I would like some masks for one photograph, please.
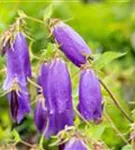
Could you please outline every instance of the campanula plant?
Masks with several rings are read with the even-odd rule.
[[[67,69],[65,62],[61,59],[59,58],[55,58],[57,59],[53,59],[49,64],[46,63],[41,66],[39,76],[38,81],[40,81],[39,85],[41,85],[43,89],[44,101],[42,101],[42,106],[40,100],[37,104],[36,110],[35,113],[35,122],[37,127],[40,128],[39,126],[41,126],[38,124],[46,124],[42,116],[43,115],[46,113],[46,118],[48,118],[48,126],[46,134],[46,137],[50,137],[50,135],[55,135],[61,130],[65,128],[65,126],[69,126],[73,124],[73,113],[72,98],[71,83],[70,76]],[[42,107],[45,106],[46,110]]]
[[[23,34],[23,32],[17,30],[16,21],[16,23],[11,27],[15,29],[11,32],[10,30],[9,30],[6,35],[5,38],[6,39],[8,35],[7,35],[9,31],[11,36],[10,39],[5,43],[9,45],[8,46],[4,46],[2,47],[7,47],[9,48],[5,50],[5,48],[2,50],[4,50],[3,54],[5,55],[7,64],[6,78],[3,85],[3,89],[7,91],[8,92],[8,96],[10,107],[10,109],[11,115],[14,120],[15,121],[19,123],[23,118],[24,116],[30,112],[30,105],[29,100],[30,102],[27,86],[27,78],[30,77],[31,77],[31,67],[29,55],[28,46],[25,38]]]
[[[48,21],[51,27],[51,29],[50,29],[55,40],[58,44],[59,45],[61,50],[67,57],[70,60],[77,66],[80,67],[81,65],[86,63],[87,59],[87,57],[91,54],[91,50],[90,49],[86,43],[83,39],[78,33],[65,23],[62,21],[58,19],[50,19],[50,21]]]
[[[102,96],[101,91],[100,84],[97,77],[96,76],[93,70],[90,69],[86,67],[87,68],[83,67],[85,68],[81,70],[79,85],[79,100],[78,109],[82,116],[87,120],[91,121],[100,122],[102,114]]]

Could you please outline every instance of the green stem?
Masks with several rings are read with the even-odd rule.
[[[104,83],[100,78],[99,81],[103,87],[109,95],[117,107],[127,119],[129,122],[133,123],[133,121],[127,113],[121,106],[117,99],[116,98],[106,85]]]
[[[45,25],[45,22],[39,19],[31,17],[32,16],[26,16],[27,19],[40,23]]]
[[[35,146],[22,140],[19,142],[29,147],[33,148]]]
[[[39,148],[42,150],[43,148],[43,142],[44,138],[49,126],[49,119],[47,119],[47,123],[43,133],[40,139],[39,144]]]
[[[27,79],[29,83],[30,83],[34,86],[38,88],[42,91],[42,87],[33,81],[28,77]]]
[[[75,113],[85,122],[89,127],[90,125],[90,124],[80,113],[75,107],[74,109]]]
[[[104,115],[109,122],[111,123],[112,127],[114,130],[121,138],[126,144],[130,144],[129,143],[126,139],[118,129],[115,125],[111,118],[107,113],[108,112],[104,111]]]

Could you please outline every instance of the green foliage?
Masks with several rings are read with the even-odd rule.
[[[53,12],[53,5],[51,4],[44,10],[44,14],[43,19],[45,20],[51,17]]]
[[[31,47],[32,55],[31,60],[33,67],[34,77],[38,71],[40,62],[39,58],[43,60],[49,59],[53,57],[55,46],[48,37],[48,32],[46,26],[40,22],[32,20],[27,16],[37,18],[43,21],[51,17],[58,18],[65,20],[70,20],[65,23],[70,25],[79,33],[80,33],[92,50],[94,58],[93,67],[97,72],[102,70],[102,76],[105,83],[116,97],[121,105],[128,114],[135,120],[135,91],[135,71],[134,67],[135,63],[135,48],[134,44],[135,40],[134,36],[135,26],[135,3],[129,3],[92,3],[85,5],[80,2],[54,2],[52,5],[48,2],[26,2],[20,1],[12,3],[2,2],[1,0],[0,5],[0,35],[15,21],[15,17],[19,15],[24,17],[27,24],[27,30],[34,41]],[[104,104],[106,109],[106,113],[112,118],[111,124],[103,115],[103,122],[98,125],[85,125],[78,117],[75,121],[76,126],[90,139],[93,138],[104,142],[110,149],[119,150],[132,150],[132,146],[130,142],[126,143],[113,128],[112,121],[115,126],[126,139],[128,141],[130,134],[130,129],[131,125],[111,100],[105,90],[102,90]],[[14,136],[16,142],[22,139],[26,141],[37,144],[40,140],[40,136],[37,132],[33,122],[33,111],[28,119],[24,120],[23,125],[18,125],[15,130],[11,131],[11,121],[9,115],[9,111],[7,97],[5,96],[0,99],[0,144],[5,144],[6,139],[12,140]],[[68,65],[72,79],[73,94],[74,104],[76,105],[78,101],[78,85],[79,71],[71,62]],[[5,72],[1,72],[6,64],[5,58],[0,56],[0,91],[2,88],[2,84],[5,77]],[[50,147],[48,146],[53,140],[48,141],[44,138],[44,147],[47,149],[56,150],[56,147]],[[32,103],[36,98],[36,92],[35,87],[30,87],[30,91],[32,91],[31,99]],[[32,41],[28,40],[29,44]]]
[[[133,150],[132,145],[131,146],[130,144],[125,146],[121,149],[124,150]]]
[[[93,64],[95,69],[100,70],[101,69],[113,61],[113,60],[123,56],[127,54],[126,53],[122,53],[112,52],[104,52],[106,53],[96,55],[94,58],[94,60],[95,60]]]

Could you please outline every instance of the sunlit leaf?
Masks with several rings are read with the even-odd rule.
[[[45,20],[51,17],[53,12],[53,5],[51,3],[44,11],[44,15],[43,19]]]
[[[12,134],[16,142],[22,141],[21,140],[19,133],[15,130],[13,130]]]
[[[133,145],[129,144],[125,146],[121,149],[124,150],[133,150],[132,146]]]
[[[100,55],[101,54],[95,55],[94,59],[95,57],[95,60],[93,64],[94,68],[98,70],[99,69],[101,69],[110,63],[114,60],[127,54],[125,53],[124,53],[110,52],[112,51],[108,52],[106,52]]]
[[[23,18],[25,18],[27,16],[22,10],[18,10],[18,15]]]

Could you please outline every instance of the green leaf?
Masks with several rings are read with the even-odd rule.
[[[105,124],[103,125],[98,126],[96,125],[97,126],[93,125],[92,124],[91,129],[89,132],[89,128],[87,132],[88,132],[90,136],[96,139],[100,139],[102,136],[106,128],[106,125]]]
[[[12,133],[13,136],[16,142],[22,141],[21,140],[19,133],[14,129]]]
[[[54,53],[55,49],[55,44],[49,43],[47,44],[47,48],[42,50],[42,52],[41,56],[43,60],[47,58],[47,59],[51,59]]]
[[[22,10],[18,10],[18,15],[23,18],[27,17],[27,16]]]
[[[125,146],[121,149],[124,150],[133,150],[132,146],[133,145],[129,144]]]
[[[108,52],[106,52],[100,55],[101,54],[98,54],[94,56],[95,60],[93,63],[94,68],[98,70],[98,69],[102,69],[103,68],[108,64],[112,62],[114,60],[127,54],[125,53],[124,53],[110,52],[112,51]]]
[[[53,5],[51,3],[44,11],[44,15],[43,19],[45,20],[51,17],[53,12]]]

